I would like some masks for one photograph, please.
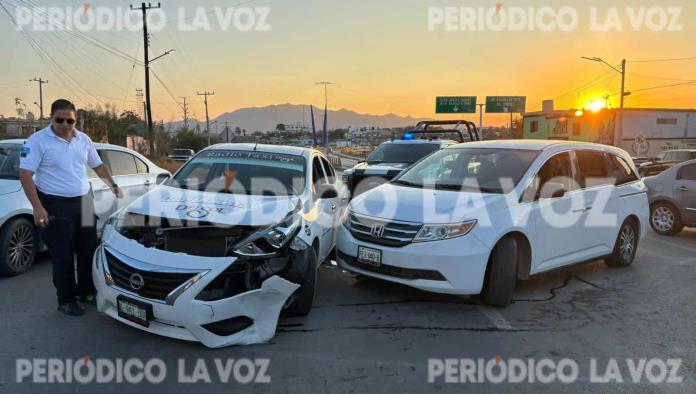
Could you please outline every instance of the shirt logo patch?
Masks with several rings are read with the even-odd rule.
[[[20,157],[25,159],[30,152],[30,148],[25,146],[22,146],[20,149]]]

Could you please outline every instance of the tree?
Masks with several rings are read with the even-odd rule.
[[[199,134],[190,129],[186,129],[182,127],[177,133],[173,140],[173,147],[178,148],[188,148],[196,150],[194,151],[199,151],[207,146],[207,137]]]
[[[286,129],[284,124],[282,123],[280,123],[276,125],[275,130],[278,131],[285,131]]]

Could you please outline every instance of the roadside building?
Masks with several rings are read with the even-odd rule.
[[[591,142],[615,145],[614,135],[619,132],[616,144],[634,156],[643,156],[654,157],[661,151],[687,148],[696,149],[696,110],[672,109],[628,108],[623,109],[623,132],[619,131],[618,109],[602,109],[598,111],[554,110],[552,106],[545,103],[545,111],[524,113],[524,139],[553,139]]]

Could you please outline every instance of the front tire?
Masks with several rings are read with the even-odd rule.
[[[674,205],[666,202],[660,202],[651,206],[650,219],[650,223],[653,230],[657,233],[661,235],[671,236],[681,232],[684,226],[678,211]]]
[[[489,259],[485,285],[483,295],[485,303],[497,307],[503,307],[507,306],[511,303],[514,292],[517,279],[518,257],[518,247],[517,240],[512,237],[507,237],[498,242],[494,248]]]
[[[295,298],[286,311],[286,316],[305,316],[311,311],[316,290],[317,274],[317,269],[318,253],[314,246],[309,254],[308,252],[309,259],[304,276],[304,281],[293,296]]]
[[[612,255],[604,261],[609,267],[627,267],[633,263],[637,251],[638,241],[638,227],[634,220],[629,219],[624,222],[621,227],[615,243],[614,249]]]
[[[32,222],[24,218],[17,218],[7,223],[2,229],[0,236],[0,255],[2,259],[0,262],[0,275],[7,276],[15,276],[23,273],[30,269],[34,261],[37,249],[37,234]]]

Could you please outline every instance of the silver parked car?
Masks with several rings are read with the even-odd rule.
[[[26,140],[22,139],[0,140],[0,275],[18,275],[28,270],[33,263],[36,253],[44,248],[33,222],[32,207],[25,195],[19,180],[19,150]],[[123,189],[124,199],[116,200],[108,186],[99,179],[94,171],[88,168],[88,175],[94,197],[95,210],[98,217],[97,229],[100,230],[104,221],[118,209],[127,205],[171,176],[168,171],[159,167],[137,152],[116,145],[96,143],[96,148],[105,165],[109,167],[116,183]]]
[[[193,157],[195,153],[193,149],[174,149],[169,153],[168,157],[173,160],[176,161],[186,162],[187,161],[192,157]]]
[[[645,177],[645,183],[648,189],[651,211],[650,223],[655,232],[662,235],[673,235],[678,233],[685,227],[696,227],[696,160],[691,160],[676,165],[655,176]]]

